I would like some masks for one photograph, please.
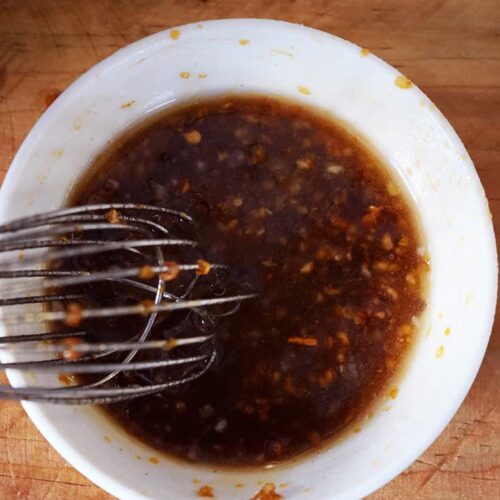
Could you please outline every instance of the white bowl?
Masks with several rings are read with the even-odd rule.
[[[486,198],[470,158],[451,126],[425,95],[415,86],[407,89],[396,86],[397,71],[378,58],[337,37],[308,28],[283,22],[247,19],[204,22],[161,32],[122,49],[84,74],[62,94],[38,122],[24,142],[12,164],[0,193],[0,217],[1,221],[62,206],[71,186],[108,142],[134,122],[174,102],[217,93],[259,92],[282,95],[327,110],[351,125],[375,147],[408,188],[419,211],[432,262],[429,308],[409,365],[399,382],[399,396],[363,425],[362,430],[323,452],[284,466],[261,471],[235,472],[197,467],[163,458],[155,466],[147,458],[158,454],[128,437],[93,408],[24,404],[27,413],[44,436],[65,459],[103,489],[121,498],[196,498],[197,482],[213,485],[217,499],[249,499],[264,481],[289,484],[280,490],[287,498],[332,499],[358,498],[368,494],[399,474],[433,442],[460,406],[478,371],[490,334],[496,299],[497,268],[494,235]],[[13,384],[27,383],[26,376],[13,372],[8,375]],[[180,72],[189,72],[189,78],[181,78]]]

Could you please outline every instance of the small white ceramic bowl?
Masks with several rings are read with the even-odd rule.
[[[32,129],[12,163],[0,195],[0,221],[63,206],[68,191],[108,142],[130,125],[175,102],[222,93],[257,92],[285,96],[333,113],[359,131],[381,154],[412,195],[419,211],[432,262],[431,283],[428,311],[409,365],[399,382],[399,395],[364,424],[362,430],[321,453],[275,469],[239,472],[201,468],[163,458],[155,465],[147,459],[157,454],[126,436],[93,408],[23,404],[28,414],[43,435],[68,462],[105,490],[121,498],[192,499],[200,483],[213,485],[217,499],[249,499],[263,482],[286,483],[280,490],[286,498],[321,499],[351,499],[365,496],[399,474],[433,442],[460,406],[476,375],[490,335],[496,299],[497,268],[494,235],[486,198],[472,163],[457,134],[428,98],[414,85],[408,88],[395,69],[350,43],[329,34],[283,22],[247,19],[204,22],[164,31],[121,49],[82,76],[62,94]],[[13,385],[27,383],[26,377],[18,373],[8,374]]]

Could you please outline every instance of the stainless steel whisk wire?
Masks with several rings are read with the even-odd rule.
[[[0,315],[8,334],[0,339],[0,355],[15,357],[0,363],[0,370],[28,370],[33,373],[46,372],[77,374],[102,374],[93,382],[72,386],[14,387],[7,385],[0,386],[0,398],[68,404],[107,404],[156,393],[193,381],[204,374],[216,359],[213,328],[217,318],[235,313],[242,301],[255,297],[254,292],[204,298],[189,298],[203,276],[200,267],[202,261],[213,272],[228,269],[222,264],[209,264],[201,259],[198,263],[180,264],[166,260],[165,253],[170,248],[197,248],[197,241],[173,237],[167,221],[193,226],[193,220],[186,213],[161,207],[127,203],[103,203],[68,208],[22,218],[0,226],[0,255],[5,258],[0,264]],[[81,308],[75,304],[81,297],[78,293],[64,291],[69,287],[106,282],[127,286],[154,295],[154,300],[116,306]],[[84,320],[122,316],[143,315],[148,318],[141,331],[124,342],[92,342],[85,340]],[[151,265],[138,266],[91,271],[57,268],[51,264],[84,257],[90,258],[110,252],[124,252],[130,255],[148,257],[146,250],[153,251],[155,262]],[[181,310],[190,310],[183,321],[195,314],[203,331],[179,338],[151,339],[150,334],[161,313],[170,313]],[[122,372],[134,372],[140,376],[141,370],[170,369],[177,366],[192,367],[192,371],[159,383],[149,382],[143,386],[123,387],[109,384]],[[69,321],[71,314],[79,320],[74,330],[13,334],[8,330],[15,327]],[[193,274],[182,293],[174,293],[168,289],[173,271]],[[138,352],[147,351],[167,353],[167,359],[149,360],[135,360]],[[170,353],[181,346],[199,348],[200,352],[171,358]],[[39,309],[42,305],[65,303],[70,300],[73,309]],[[124,239],[114,240],[92,237],[95,233],[126,234]],[[15,355],[20,352],[25,356],[52,356],[48,359],[20,361]],[[230,310],[215,313],[210,308],[224,304],[232,305]],[[126,354],[122,360],[105,360],[110,354]],[[154,286],[141,277],[141,273],[157,280]],[[20,311],[12,312],[12,306],[22,307]],[[208,345],[210,349],[204,353],[200,347]],[[38,303],[37,311],[29,310]]]

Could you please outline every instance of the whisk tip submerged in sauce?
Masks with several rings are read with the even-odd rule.
[[[200,279],[209,273],[212,261],[229,265],[226,287],[238,290],[243,284],[259,293],[258,299],[244,303],[236,313],[216,325],[217,361],[201,379],[172,391],[107,407],[106,411],[134,435],[158,449],[187,460],[241,466],[258,465],[285,460],[329,442],[363,415],[397,374],[416,335],[416,319],[425,306],[426,261],[419,250],[422,246],[417,220],[408,201],[383,164],[364,143],[335,121],[294,103],[261,96],[242,96],[213,99],[170,110],[118,140],[90,170],[91,174],[73,191],[70,203],[129,202],[159,205],[187,213],[197,222],[197,238],[207,257],[197,262]],[[131,385],[143,376],[155,381],[155,373],[120,375],[117,384]],[[152,338],[162,335],[161,324],[152,331]],[[118,323],[119,328],[133,328],[130,324]],[[119,214],[110,214],[112,220],[119,220]]]

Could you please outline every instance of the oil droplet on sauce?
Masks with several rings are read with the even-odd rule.
[[[298,91],[302,94],[307,95],[311,95],[311,93],[310,89],[304,86],[298,86]]]
[[[180,35],[180,31],[176,29],[174,29],[170,31],[170,37],[174,40],[175,40],[179,39]]]
[[[442,357],[444,353],[444,345],[443,347],[442,345],[438,347],[436,351],[436,358],[438,359]]]

